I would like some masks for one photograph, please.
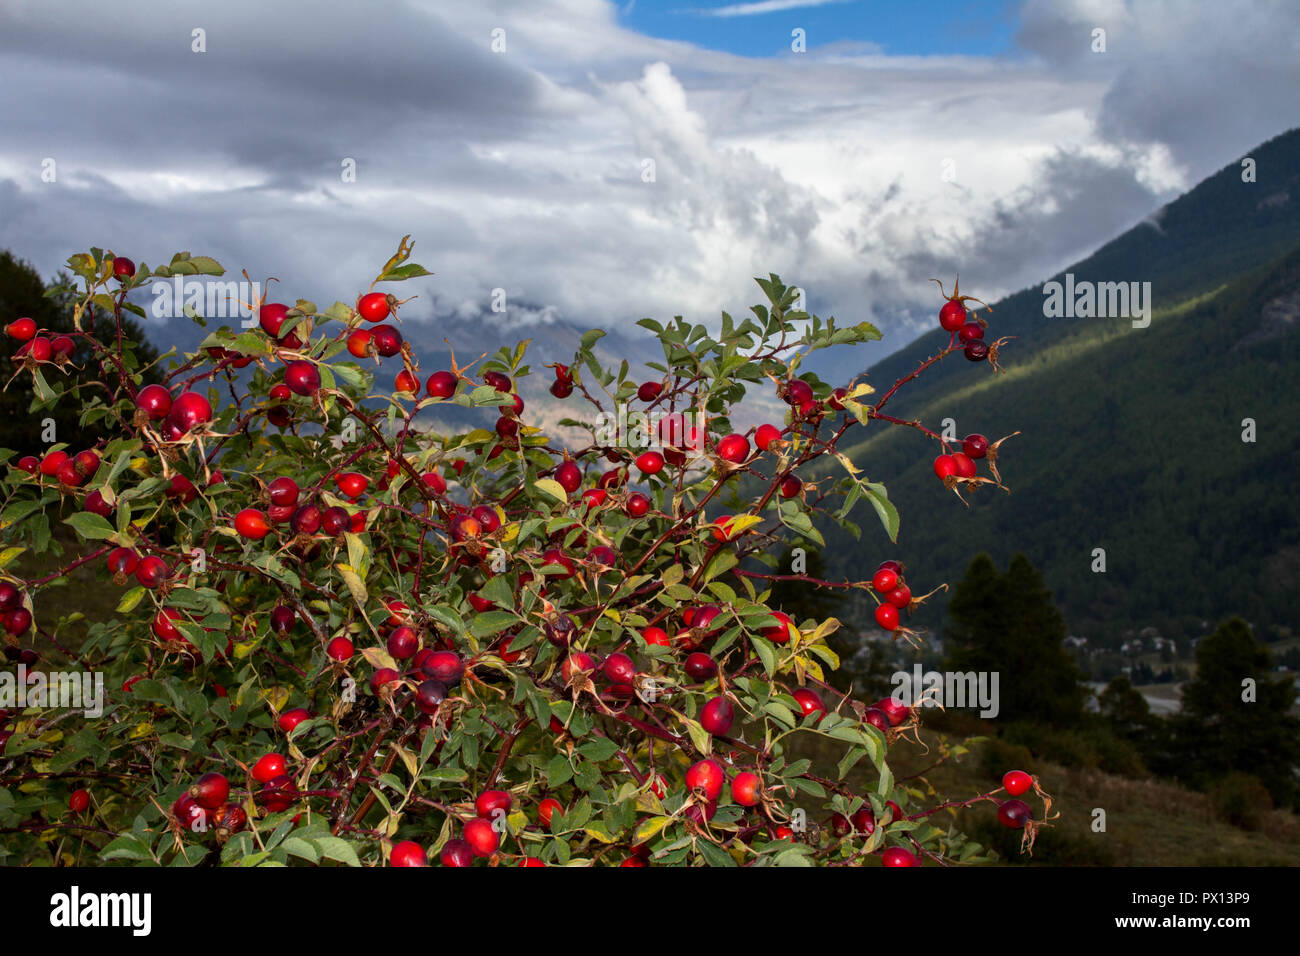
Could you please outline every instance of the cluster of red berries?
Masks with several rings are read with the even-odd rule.
[[[491,858],[501,847],[501,834],[506,828],[503,821],[513,806],[513,796],[508,792],[497,789],[488,789],[478,795],[474,805],[475,815],[463,823],[460,836],[449,839],[443,846],[439,854],[440,864],[450,867],[469,867],[478,859]],[[420,844],[410,839],[393,844],[390,853],[390,865],[396,867],[421,867],[429,865],[428,855]],[[544,829],[548,829],[557,811],[563,813],[563,805],[553,798],[546,798],[540,802],[536,810],[536,822]],[[520,858],[519,866],[546,866],[543,860],[526,855]]]
[[[898,628],[900,621],[900,612],[910,608],[912,601],[912,592],[904,580],[902,565],[892,560],[886,560],[879,565],[871,580],[873,589],[881,599],[875,610],[875,619],[878,625],[889,632]]]
[[[52,338],[37,334],[38,330],[36,322],[30,318],[20,318],[8,324],[5,329],[8,335],[22,343],[13,355],[14,362],[37,364],[52,362],[56,364],[64,364],[71,360],[76,348],[74,340],[69,335],[58,335]]]
[[[461,683],[467,664],[445,640],[435,645],[426,645],[423,629],[419,627],[406,603],[390,599],[386,604],[390,616],[381,624],[381,632],[385,637],[385,649],[394,662],[405,669],[404,673],[392,667],[378,667],[372,673],[369,684],[372,693],[383,698],[391,698],[408,682],[416,688],[406,700],[413,701],[421,715],[420,726],[429,726],[451,691]],[[337,637],[328,644],[327,654],[340,668],[346,665],[356,650],[348,638]]]
[[[17,468],[40,479],[51,477],[57,479],[58,483],[66,489],[77,488],[93,477],[100,467],[100,459],[98,453],[92,450],[84,450],[71,455],[61,449],[47,453],[43,458],[28,455],[19,459],[16,464]],[[91,493],[94,497],[86,504],[86,509],[102,515],[110,512],[97,490]]]
[[[1006,773],[1002,779],[1003,787],[1012,798],[1000,803],[998,809],[998,819],[1001,824],[1012,829],[1023,829],[1033,821],[1033,812],[1029,805],[1022,800],[1016,799],[1037,785],[1032,775],[1019,770],[1014,770]]]
[[[959,479],[970,479],[975,477],[977,473],[976,461],[987,456],[989,448],[989,441],[983,434],[973,433],[965,438],[962,443],[962,450],[958,452],[946,452],[935,458],[933,465],[934,473],[941,479],[945,480],[951,477]]]
[[[212,421],[213,409],[207,397],[196,391],[184,391],[173,399],[171,392],[162,385],[151,384],[141,389],[136,396],[137,420],[141,423],[152,423],[158,427],[163,438],[170,441],[179,441],[197,428]]]
[[[816,399],[811,385],[805,380],[796,378],[789,380],[778,388],[778,394],[786,403],[792,407],[799,418],[814,423],[820,421],[824,414],[823,403]],[[848,389],[841,387],[834,388],[829,397],[825,400],[824,405],[835,411],[841,411],[845,408],[843,403],[848,395]]]
[[[220,773],[210,772],[202,775],[189,790],[182,794],[172,805],[171,814],[181,829],[193,832],[202,832],[212,829],[228,834],[238,833],[247,826],[247,813],[238,802],[228,802],[231,788],[228,779]]]
[[[8,581],[0,581],[0,619],[6,632],[14,636],[22,635],[32,626],[32,615],[24,604],[24,594],[17,586]]]
[[[106,558],[107,567],[115,582],[120,586],[125,585],[128,577],[133,575],[139,584],[150,590],[156,590],[170,578],[172,569],[164,559],[156,555],[147,555],[142,557],[132,548],[118,547],[110,551]]]
[[[230,801],[231,787],[226,775],[218,772],[207,772],[173,803],[170,814],[181,829],[193,832],[215,830],[221,840],[244,829],[248,821],[247,813],[241,803]],[[262,785],[252,795],[257,803],[270,812],[279,812],[290,808],[300,795],[288,772],[285,756],[277,753],[266,753],[256,761],[250,771],[252,780]]]
[[[983,320],[968,318],[968,310],[964,302],[970,300],[979,301],[970,296],[961,296],[955,287],[953,296],[947,298],[939,312],[939,324],[942,329],[951,333],[955,341],[962,344],[965,357],[972,362],[982,362],[988,358],[990,350],[984,339],[986,324]]]

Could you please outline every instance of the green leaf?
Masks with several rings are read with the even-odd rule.
[[[562,754],[556,754],[548,764],[545,773],[548,783],[552,788],[556,788],[567,782],[573,775],[573,770],[568,759]]]
[[[130,835],[123,835],[115,839],[105,846],[100,853],[100,857],[105,860],[126,859],[139,861],[152,860],[153,858],[146,845],[134,836]]]
[[[412,278],[427,276],[435,274],[417,264],[411,263],[387,271],[379,277],[379,281],[401,281]]]
[[[810,867],[814,865],[808,857],[806,847],[797,847],[778,853],[774,861],[774,865],[780,867]]]
[[[883,484],[863,481],[861,487],[875,509],[892,543],[896,542],[900,523],[900,517],[896,508],[888,498],[886,489]]]
[[[514,613],[503,611],[487,611],[476,615],[471,619],[469,627],[470,633],[476,637],[488,637],[499,633],[518,623],[518,618]]]
[[[116,529],[104,518],[97,514],[83,511],[74,514],[65,519],[65,523],[72,527],[85,538],[96,540],[109,538],[116,533]]]
[[[466,771],[460,768],[452,767],[438,767],[425,770],[421,774],[421,779],[436,782],[462,783],[469,777]],[[437,740],[430,733],[427,738]]]
[[[618,752],[618,746],[612,741],[606,738],[598,738],[582,745],[578,751],[590,760],[600,762],[611,758]]]
[[[52,494],[47,494],[38,499],[14,502],[6,507],[0,515],[0,526],[7,527],[14,525],[52,501],[56,496]]]
[[[695,843],[710,867],[736,867],[737,863],[731,855],[714,844],[702,838]]]
[[[756,635],[751,635],[750,640],[763,665],[765,670],[770,677],[776,674],[776,655],[774,646],[765,639]]]
[[[498,575],[491,578],[478,592],[481,597],[503,607],[512,606],[515,600],[515,593],[507,577],[503,575]]]
[[[764,710],[785,726],[788,730],[798,725],[798,720],[790,709],[778,701],[770,700],[764,706]]]
[[[147,592],[146,588],[142,586],[137,586],[131,588],[123,595],[118,604],[116,609],[117,613],[126,614],[133,610],[141,601]]]
[[[358,868],[361,864],[355,850],[347,841],[337,837],[331,836],[327,837],[316,837],[313,841],[325,857]]]
[[[307,860],[313,863],[318,863],[320,859],[320,854],[316,846],[308,840],[293,836],[289,836],[284,839],[282,846],[288,854]]]
[[[852,747],[841,759],[837,767],[837,774],[839,779],[843,780],[851,768],[867,754],[866,749],[859,747]]]
[[[455,610],[445,605],[436,605],[425,609],[427,613],[436,620],[451,628],[458,636],[463,637],[467,634],[466,628],[463,620]]]
[[[881,773],[876,792],[883,798],[888,799],[892,794],[894,786],[894,778],[892,772],[885,763],[881,762],[879,764]]]
[[[729,550],[724,550],[715,555],[707,567],[704,578],[706,582],[722,575],[738,564],[739,560],[735,553]]]
[[[683,718],[683,722],[686,726],[693,744],[697,750],[707,753],[711,751],[711,738],[698,721],[685,718]]]
[[[276,557],[272,554],[263,554],[253,559],[250,563],[255,567],[264,571],[276,580],[281,582],[296,590],[300,589],[301,583],[297,574],[288,568]]]
[[[567,503],[568,499],[568,494],[560,484],[556,480],[549,478],[541,478],[536,481],[533,487],[537,491],[557,502]]]
[[[38,401],[42,403],[48,402],[55,397],[55,394],[46,381],[41,369],[39,367],[33,370],[32,378],[33,382],[33,391]]]

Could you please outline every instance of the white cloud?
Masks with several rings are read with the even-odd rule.
[[[724,18],[761,15],[795,9],[819,7],[845,2],[845,0],[758,0],[754,2],[732,4],[720,7],[696,9],[691,12],[706,16]]]
[[[638,35],[620,26],[614,4],[592,0],[460,3],[444,0],[300,5],[231,0],[197,14],[168,4],[140,4],[131,18],[104,18],[92,2],[12,6],[0,44],[0,90],[0,242],[50,272],[75,250],[97,243],[154,262],[181,248],[212,253],[233,269],[281,276],[287,295],[348,299],[367,284],[403,233],[415,235],[417,259],[436,272],[407,315],[438,309],[470,316],[487,309],[492,288],[506,288],[518,322],[558,316],[601,325],[652,315],[715,318],[720,308],[739,312],[756,299],[752,276],[774,271],[807,287],[817,311],[886,323],[934,295],[929,276],[959,271],[989,297],[1039,279],[1142,219],[1157,203],[1297,120],[1297,8],[1283,4],[1119,2],[1026,3],[1019,57],[889,57],[873,46],[838,42],[797,57],[747,58]],[[1088,52],[1090,30],[1100,23],[1109,31],[1106,55]],[[40,182],[42,157],[58,159],[59,183]],[[208,53],[190,53],[190,29],[208,30]],[[358,182],[339,181],[342,158],[357,160]],[[497,27],[505,30],[506,53],[488,46]],[[644,159],[655,160],[655,182],[642,182]],[[94,16],[96,32],[66,30]]]

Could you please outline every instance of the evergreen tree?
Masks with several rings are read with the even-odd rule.
[[[1290,677],[1275,680],[1270,674],[1270,654],[1239,617],[1225,622],[1197,645],[1197,677],[1183,687],[1182,710],[1174,722],[1178,753],[1185,768],[1183,776],[1199,786],[1208,787],[1233,771],[1250,774],[1260,779],[1278,804],[1295,806],[1297,798],[1296,774],[1300,764],[1300,720],[1290,714],[1297,693]],[[1253,695],[1247,694],[1245,681],[1253,681]]]
[[[1009,722],[1024,720],[1056,726],[1075,726],[1083,717],[1084,690],[1077,664],[1062,644],[1067,632],[1064,620],[1038,572],[1021,553],[1012,558],[1006,573],[1001,575],[987,553],[976,557],[955,589],[949,605],[948,656],[944,666],[951,671],[995,672],[999,673],[1000,719]]]
[[[1111,723],[1117,735],[1130,740],[1139,740],[1148,730],[1154,718],[1146,699],[1135,689],[1128,675],[1119,675],[1112,680],[1098,698],[1100,713]]]

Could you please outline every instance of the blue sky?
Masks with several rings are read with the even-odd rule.
[[[1016,29],[1016,5],[1005,0],[766,0],[624,0],[618,13],[621,25],[653,37],[690,42],[699,46],[746,56],[770,56],[789,51],[790,33],[796,26],[805,29],[809,49],[833,43],[874,44],[888,55],[998,55],[1010,50]]]

